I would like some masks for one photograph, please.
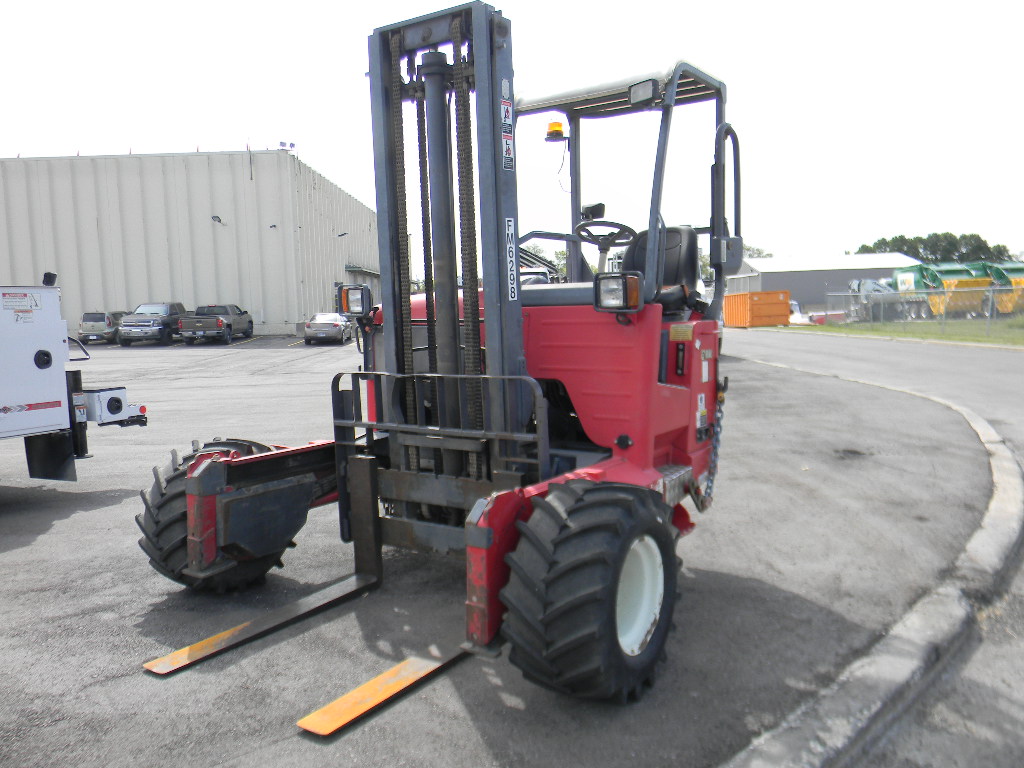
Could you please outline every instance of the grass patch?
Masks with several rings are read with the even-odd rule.
[[[808,331],[856,336],[879,336],[928,340],[956,341],[1018,346],[1024,347],[1024,315],[1018,315],[1008,318],[994,318],[990,321],[984,318],[917,321],[878,323],[857,323],[803,326],[789,326],[794,330]]]

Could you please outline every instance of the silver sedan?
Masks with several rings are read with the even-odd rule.
[[[353,338],[353,327],[350,321],[341,315],[334,313],[318,313],[305,323],[305,344],[310,345],[315,342],[339,342],[343,344]]]

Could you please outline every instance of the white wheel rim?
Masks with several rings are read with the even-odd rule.
[[[664,580],[662,555],[654,539],[645,534],[634,541],[627,552],[620,574],[616,598],[616,620],[618,640],[622,651],[629,656],[637,656],[645,649],[658,624],[664,595]]]

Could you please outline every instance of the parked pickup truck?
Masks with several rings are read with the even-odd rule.
[[[121,346],[129,346],[135,341],[156,341],[163,345],[170,344],[173,336],[178,332],[178,319],[187,313],[181,302],[152,302],[139,305],[131,314],[122,317],[118,333],[118,340]]]
[[[186,344],[194,344],[198,339],[211,338],[216,339],[228,345],[235,334],[249,339],[253,334],[253,320],[247,312],[236,305],[210,305],[198,306],[195,312],[179,318],[178,325],[179,332]]]

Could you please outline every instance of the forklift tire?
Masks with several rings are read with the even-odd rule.
[[[154,472],[158,475],[149,491],[141,494],[145,508],[143,513],[136,515],[135,521],[143,534],[138,543],[149,558],[153,568],[166,577],[197,591],[213,591],[222,592],[241,589],[264,581],[266,573],[277,564],[280,568],[283,551],[245,561],[236,561],[236,565],[207,578],[199,578],[182,574],[188,563],[187,548],[187,499],[185,486],[188,467],[196,454],[192,453],[177,462],[177,453],[172,453],[172,461],[162,471],[155,467]],[[248,441],[219,439],[204,445],[200,451],[238,451],[242,456],[270,451],[269,447]]]
[[[515,551],[506,557],[511,576],[500,597],[507,609],[501,633],[511,646],[509,660],[523,672],[525,678],[550,689],[581,698],[613,700],[622,703],[638,700],[654,682],[656,665],[662,660],[676,599],[678,563],[674,548],[678,533],[671,523],[671,511],[653,490],[624,484],[576,480],[552,485],[546,498],[533,497],[534,511],[528,522],[516,523],[521,535]]]

